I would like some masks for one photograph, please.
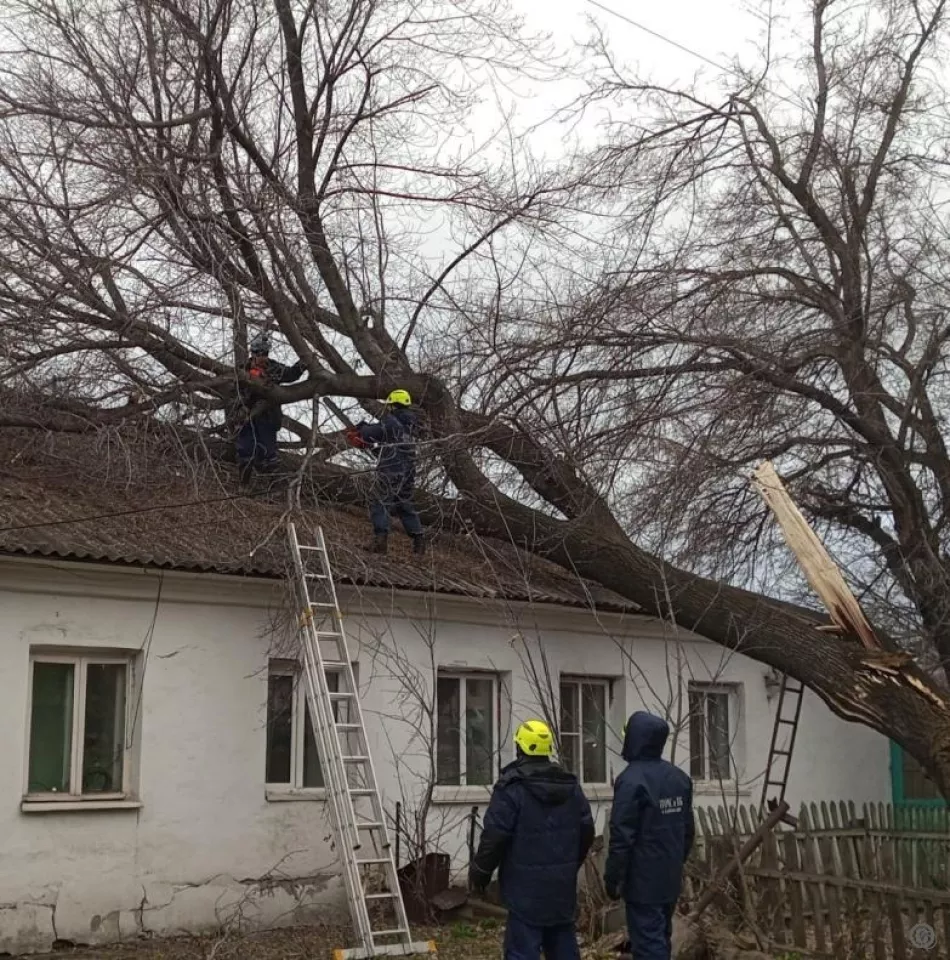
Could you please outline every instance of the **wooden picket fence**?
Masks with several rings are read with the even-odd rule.
[[[775,830],[742,869],[739,883],[724,900],[727,909],[743,909],[776,944],[801,949],[813,955],[839,958],[866,957],[882,960],[950,956],[950,815],[944,810],[896,810],[888,805],[812,804],[800,809],[798,828]],[[751,807],[697,809],[697,847],[693,868],[698,886],[731,857],[760,822],[759,811]]]

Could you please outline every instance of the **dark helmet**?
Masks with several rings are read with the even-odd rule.
[[[269,354],[270,348],[270,339],[267,333],[262,332],[255,335],[251,340],[249,344],[249,350],[252,355],[265,355]]]

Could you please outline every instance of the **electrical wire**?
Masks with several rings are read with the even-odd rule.
[[[749,78],[737,69],[714,60],[707,56],[607,6],[597,0],[584,0],[589,4],[625,22],[639,30],[681,51],[724,72],[732,75],[748,83]],[[802,105],[789,97],[778,93],[773,93],[774,98],[801,110]],[[761,77],[757,84],[761,82]]]
[[[742,75],[732,68],[717,62],[704,55],[670,38],[619,12],[608,7],[596,0],[585,0],[591,5],[626,22],[638,29],[671,46],[723,71],[734,74],[741,77]]]

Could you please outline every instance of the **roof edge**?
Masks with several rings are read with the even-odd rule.
[[[271,584],[283,583],[285,578],[265,569],[258,570],[232,571],[217,569],[212,565],[202,565],[145,563],[121,558],[115,559],[101,557],[79,551],[66,552],[53,549],[0,548],[0,560],[19,561],[41,565],[44,560],[121,572],[170,573],[192,578],[204,577],[225,580],[234,583],[252,581]],[[380,593],[405,595],[417,599],[434,595],[457,601],[464,601],[474,604],[492,604],[524,608],[560,610],[649,620],[656,619],[642,612],[641,608],[630,600],[629,605],[613,604],[608,602],[592,605],[577,600],[533,599],[515,596],[466,593],[460,590],[433,589],[427,590],[362,582],[341,574],[335,578],[337,583],[349,588],[375,591]]]

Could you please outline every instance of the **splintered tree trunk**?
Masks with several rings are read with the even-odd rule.
[[[816,693],[838,717],[867,725],[895,741],[919,761],[944,794],[950,798],[950,692],[921,671],[905,653],[866,649],[856,641],[822,634],[823,620],[812,612],[681,570],[647,553],[614,531],[599,529],[594,522],[568,524],[544,517],[512,501],[493,509],[471,500],[460,503],[461,510],[482,533],[515,540],[531,550],[637,604],[644,613],[660,617],[794,677]]]
[[[881,644],[839,570],[819,538],[788,494],[772,464],[766,461],[754,473],[754,483],[781,526],[787,545],[793,553],[812,588],[821,599],[835,624],[845,633],[857,637],[867,650],[881,649]]]

